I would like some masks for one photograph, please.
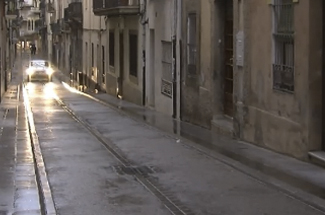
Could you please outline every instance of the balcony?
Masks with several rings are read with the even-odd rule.
[[[64,21],[66,20],[63,19],[59,19],[58,21],[60,28],[61,32],[64,33],[70,33],[70,28],[68,23]]]
[[[13,0],[9,0],[11,1],[7,1],[6,12],[6,18],[8,19],[12,19],[10,20],[17,18],[19,14],[19,12],[17,8],[17,2]]]
[[[46,11],[49,13],[55,13],[56,9],[55,11],[55,7],[53,3],[50,2],[46,4]]]
[[[36,14],[40,14],[41,13],[41,9],[37,7],[33,7],[29,10],[33,13]]]
[[[6,19],[10,19],[12,20],[17,18],[19,14],[19,13],[18,9],[11,9],[8,8],[7,12],[6,10]]]
[[[68,25],[63,19],[59,19],[56,23],[52,23],[50,24],[51,26],[51,30],[54,35],[58,35],[62,33],[69,33],[70,31],[70,29]]]
[[[19,29],[21,25],[21,23],[20,19],[19,19],[15,18],[17,19],[12,20],[12,26],[11,24],[12,28],[17,29]]]
[[[32,5],[34,4],[31,4],[27,2],[24,0],[19,0],[19,3],[20,9],[28,9],[34,6]]]
[[[82,23],[83,19],[83,14],[82,3],[80,2],[71,2],[68,7],[64,9],[64,18],[67,22],[72,21],[79,22],[77,23]]]
[[[59,23],[52,23],[50,24],[51,28],[52,34],[57,35],[61,34],[61,28]]]
[[[44,20],[40,19],[39,19],[35,21],[35,30],[38,31],[39,31],[45,27]]]
[[[139,6],[139,0],[93,0],[93,13],[97,16],[106,16],[111,17],[118,16],[135,15],[139,14],[140,7]]]

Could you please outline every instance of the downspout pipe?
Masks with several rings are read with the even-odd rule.
[[[142,30],[142,58],[143,62],[142,71],[142,98],[142,105],[145,106],[146,104],[146,24],[148,24],[148,20],[146,15],[147,9],[147,0],[143,0],[143,7],[142,11],[140,11],[141,20]]]

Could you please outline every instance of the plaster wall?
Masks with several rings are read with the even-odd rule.
[[[213,100],[214,102],[212,83],[214,72],[213,63],[216,59],[212,59],[214,48],[212,41],[216,38],[213,37],[212,15],[215,8],[214,1],[208,0],[196,1],[188,0],[183,2],[182,25],[182,63],[181,86],[181,119],[188,122],[208,128],[211,128],[211,122],[213,115]],[[197,30],[196,39],[196,63],[193,74],[189,74],[187,46],[188,15],[192,13],[196,13],[196,32]]]
[[[142,70],[143,65],[142,52],[144,48],[143,45],[143,32],[139,16],[127,16],[123,17],[113,17],[108,19],[106,23],[107,33],[106,42],[107,46],[106,50],[107,74],[107,78],[106,80],[107,84],[106,88],[107,92],[116,96],[118,84],[117,86],[118,77],[122,77],[121,80],[121,86],[123,94],[123,99],[124,99],[137,104],[142,105],[143,98],[142,93],[143,75]],[[137,60],[138,64],[137,73],[137,77],[130,75],[129,66],[129,38],[130,32],[138,35],[138,47],[137,45],[138,53]],[[114,32],[115,43],[114,52],[114,67],[108,65],[109,59],[109,31]],[[123,51],[124,65],[123,63],[124,70],[120,72],[120,52],[119,48],[120,40],[120,33],[123,33],[123,39],[124,53]]]
[[[146,35],[147,47],[146,45],[147,62],[146,66],[147,70],[147,81],[148,85],[147,92],[147,96],[151,97],[154,108],[158,111],[171,116],[173,112],[173,104],[172,98],[165,95],[161,93],[163,68],[162,62],[163,58],[163,54],[162,43],[165,42],[172,43],[173,29],[174,6],[172,0],[160,0],[156,1],[151,1],[148,7],[149,24],[146,30]],[[172,55],[172,51],[171,49],[169,54]],[[155,95],[150,95],[152,93]]]
[[[83,29],[88,29],[99,30],[105,28],[105,24],[104,17],[102,16],[95,16],[93,12],[93,1],[91,0],[86,0],[88,1],[83,1],[82,7],[83,9]]]
[[[320,92],[321,88],[321,58],[322,37],[321,32],[321,10],[316,8],[321,8],[321,0],[311,1],[302,0],[294,5],[295,54],[295,89],[293,93],[284,92],[273,89],[273,76],[272,72],[273,52],[272,21],[272,6],[263,1],[255,0],[251,0],[250,4],[245,5],[246,9],[245,16],[248,16],[244,30],[248,41],[245,48],[249,50],[249,55],[246,61],[247,81],[250,85],[248,86],[248,94],[245,100],[246,106],[246,111],[244,121],[242,138],[247,141],[269,148],[282,153],[289,154],[298,158],[306,159],[307,153],[310,149],[320,149],[320,135],[316,134],[320,132],[320,126],[321,96]],[[299,15],[304,13],[304,17]]]

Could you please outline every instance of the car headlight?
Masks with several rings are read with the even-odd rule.
[[[53,74],[54,70],[52,68],[48,68],[46,71],[47,74],[49,75]]]
[[[34,73],[35,72],[32,68],[28,68],[27,70],[26,68],[26,73],[29,75]]]
[[[54,72],[52,68],[48,68],[46,71],[47,74],[50,75],[54,73],[52,72]]]

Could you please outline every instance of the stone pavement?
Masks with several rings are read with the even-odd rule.
[[[20,215],[32,215],[41,214],[41,209],[39,201],[39,193],[35,173],[35,169],[31,143],[24,105],[22,100],[21,89],[22,76],[21,61],[17,61],[12,71],[12,81],[0,104],[0,189],[0,215],[7,215],[11,214]]]

